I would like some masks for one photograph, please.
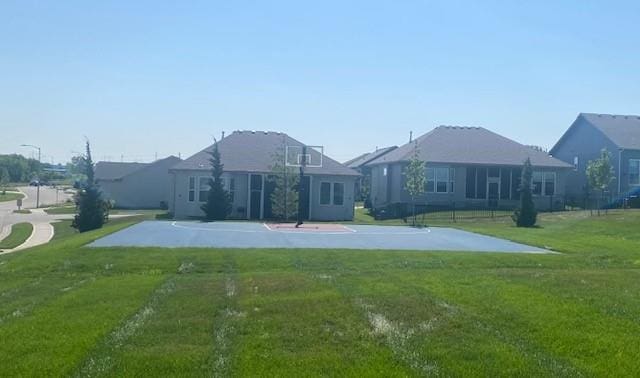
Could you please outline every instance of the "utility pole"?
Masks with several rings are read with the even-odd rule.
[[[33,145],[25,144],[20,145],[23,147],[31,147],[38,150],[38,172],[41,168],[41,148],[37,146]],[[38,173],[37,189],[36,202],[36,208],[39,208],[39,202],[40,184],[41,186],[40,177]]]

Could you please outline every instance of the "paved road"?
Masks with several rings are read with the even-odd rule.
[[[31,214],[16,214],[12,212],[17,209],[16,201],[0,202],[0,241],[9,235],[13,224],[26,222],[31,223],[34,227],[34,231],[29,239],[22,245],[12,251],[18,250],[46,243],[53,237],[53,228],[50,223],[63,219],[68,219],[72,217],[71,215],[51,215],[47,214],[41,209],[35,209],[36,203],[37,187],[20,187],[19,190],[26,195],[23,199],[23,209],[33,209]],[[73,196],[69,193],[64,193],[63,191],[48,187],[40,187],[40,206],[54,205],[57,203],[62,203]]]

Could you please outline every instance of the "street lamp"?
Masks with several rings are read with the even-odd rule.
[[[39,164],[38,169],[41,169],[40,165],[41,163],[41,148],[37,146],[28,144],[23,144],[20,146],[25,147],[31,147],[38,150],[38,160]],[[36,208],[39,208],[39,203],[40,183],[40,178],[38,174],[37,196],[36,194]]]

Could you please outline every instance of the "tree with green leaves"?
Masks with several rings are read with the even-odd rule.
[[[426,163],[419,158],[419,152],[417,142],[414,147],[414,152],[412,157],[404,171],[405,181],[405,189],[411,197],[412,203],[412,221],[414,227],[416,224],[416,198],[424,194],[425,193],[426,175]]]
[[[597,199],[597,208],[600,209],[600,201],[611,184],[616,179],[614,168],[611,162],[611,154],[606,149],[602,149],[599,158],[588,162],[586,170],[586,174],[589,186],[591,188],[599,191],[600,195]]]
[[[2,188],[2,195],[6,194],[6,187],[8,184],[10,179],[9,174],[9,173],[6,167],[0,167],[0,188]]]
[[[84,157],[84,162],[85,174],[87,178],[86,182],[81,186],[75,196],[75,200],[77,211],[71,226],[83,232],[101,228],[108,219],[109,203],[103,200],[99,188],[95,182],[94,167],[92,160],[89,140],[86,143],[86,153]]]
[[[222,179],[223,169],[224,167],[222,163],[217,141],[214,141],[214,143],[212,151],[208,152],[210,156],[210,162],[212,169],[212,176],[209,180],[209,189],[206,202],[201,207],[205,214],[205,220],[208,221],[222,220],[226,219],[231,212],[232,207],[230,194],[225,190]]]
[[[278,148],[272,157],[273,161],[271,168],[271,174],[268,179],[275,185],[270,197],[272,214],[276,217],[285,221],[297,219],[299,194],[297,189],[299,184],[299,175],[294,167],[288,167],[286,163],[285,148],[283,143],[282,148]]]
[[[532,188],[532,183],[533,169],[529,158],[528,157],[524,164],[522,171],[521,181],[519,189],[520,195],[520,207],[516,209],[512,217],[513,221],[516,223],[517,227],[534,227],[537,221],[537,212],[533,201]]]

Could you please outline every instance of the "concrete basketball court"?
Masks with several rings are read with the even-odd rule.
[[[170,248],[191,247],[226,248],[294,248],[399,250],[499,252],[528,253],[552,253],[550,251],[505,240],[450,228],[417,228],[393,226],[323,224],[306,224],[297,229],[291,224],[275,224],[244,222],[216,222],[208,223],[189,221],[145,221],[100,239],[89,245],[93,247],[166,247]]]

